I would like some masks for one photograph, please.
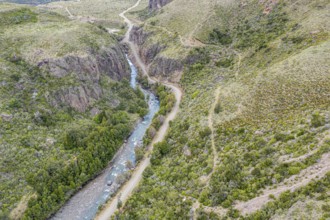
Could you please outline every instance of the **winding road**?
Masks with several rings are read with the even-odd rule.
[[[128,27],[128,29],[123,40],[123,43],[127,43],[129,46],[136,63],[142,71],[148,78],[149,83],[160,83],[164,85],[172,90],[176,98],[176,102],[171,112],[167,115],[165,120],[163,124],[160,128],[152,142],[149,146],[144,158],[139,164],[136,168],[132,175],[131,179],[123,185],[121,189],[117,192],[117,196],[112,199],[106,204],[104,209],[97,215],[95,219],[100,220],[107,220],[115,213],[117,209],[118,199],[123,203],[127,201],[131,194],[142,178],[142,174],[145,169],[150,165],[150,157],[148,157],[153,149],[153,145],[163,140],[166,134],[169,127],[169,122],[174,119],[179,111],[179,107],[181,100],[182,96],[182,92],[179,86],[171,83],[165,82],[161,82],[156,79],[152,78],[148,75],[147,67],[142,61],[139,55],[138,51],[138,47],[132,42],[129,39],[130,31],[131,33],[133,27],[133,23],[125,16],[125,14],[136,7],[140,4],[141,0],[138,0],[135,5],[120,13],[120,15],[124,20]]]

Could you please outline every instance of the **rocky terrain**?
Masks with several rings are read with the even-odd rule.
[[[149,2],[149,6],[148,6],[151,11],[160,9],[162,7],[170,2],[172,0],[150,0]]]

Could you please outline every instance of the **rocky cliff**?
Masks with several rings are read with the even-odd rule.
[[[45,13],[41,15],[34,8],[11,5],[1,13],[1,22],[0,26],[6,31],[1,35],[0,49],[0,58],[11,62],[17,70],[17,80],[25,78],[24,72],[33,69],[39,77],[43,77],[45,82],[49,83],[52,82],[53,86],[48,86],[41,89],[34,88],[54,107],[70,107],[80,112],[86,111],[92,104],[101,99],[110,99],[109,94],[104,97],[105,91],[109,91],[109,85],[105,86],[105,81],[119,81],[125,78],[129,79],[129,66],[125,57],[124,48],[120,46],[116,39],[110,36],[108,32],[103,29],[93,25],[74,22],[65,19],[58,15],[53,15],[52,20],[48,21],[49,14]],[[26,76],[27,79],[21,80],[20,84],[23,90],[28,87],[28,83],[35,84],[35,77]],[[21,24],[19,29],[15,27],[17,23]],[[103,84],[101,84],[103,78]]]
[[[149,71],[150,75],[158,77],[167,78],[177,78],[172,76],[182,71],[184,63],[182,61],[166,57],[160,54],[162,50],[166,49],[166,46],[161,44],[157,42],[153,43],[149,41],[149,37],[152,36],[152,33],[148,33],[144,31],[142,27],[133,27],[132,31],[130,35],[130,39],[139,46],[139,52],[142,59],[145,63],[149,65]]]
[[[149,0],[149,10],[151,11],[156,10],[162,7],[172,1],[170,0]]]
[[[101,50],[82,56],[76,56],[70,55],[58,58],[45,59],[38,63],[39,68],[46,72],[49,72],[51,76],[59,78],[70,76],[79,82],[74,86],[65,86],[55,91],[51,91],[52,95],[46,98],[53,106],[60,106],[64,104],[68,105],[78,111],[83,112],[96,101],[102,98],[103,94],[103,89],[99,82],[102,76],[107,76],[116,81],[119,81],[125,78],[129,79],[129,66],[126,60],[123,50],[120,46],[114,46],[111,48],[102,48]]]

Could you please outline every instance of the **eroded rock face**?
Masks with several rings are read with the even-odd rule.
[[[47,100],[55,107],[60,107],[64,105],[68,105],[78,111],[84,112],[96,101],[102,98],[103,92],[100,82],[101,75],[106,75],[117,81],[121,80],[125,78],[129,79],[130,75],[129,66],[127,62],[122,48],[118,46],[111,48],[101,48],[98,52],[90,53],[84,56],[76,56],[72,55],[66,56],[57,59],[53,59],[44,60],[38,63],[39,68],[47,72],[54,77],[62,78],[68,76],[68,75],[73,76],[78,83],[74,86],[63,86],[60,90],[54,91],[46,96]]]
[[[166,47],[158,44],[154,44],[150,46],[149,47],[140,49],[139,54],[140,52],[140,56],[145,63],[148,64],[152,63],[153,62],[155,57]]]
[[[75,87],[64,88],[61,90],[55,92],[52,96],[48,98],[51,104],[56,107],[61,107],[61,105],[66,104],[78,111],[81,112],[85,112],[88,107],[92,105],[95,101],[99,100],[102,96],[102,90],[99,84],[94,84],[90,86],[84,85],[83,85]]]
[[[149,9],[150,11],[157,10],[170,2],[172,1],[170,0],[149,0]]]
[[[158,57],[160,58],[156,58],[154,62],[150,67],[149,71],[151,76],[155,76],[168,77],[176,72],[178,72],[182,71],[183,67],[183,64],[178,60],[168,58]]]
[[[56,59],[49,59],[39,62],[38,66],[48,72],[53,76],[58,77],[63,77],[73,73],[77,76],[79,80],[86,81],[98,82],[101,74],[105,74],[109,76],[115,80],[119,80],[129,77],[129,66],[126,60],[123,52],[120,47],[113,47],[115,48],[103,49],[95,54],[89,54],[85,56],[71,56],[73,55],[66,56]]]
[[[147,38],[150,34],[152,34],[153,33],[148,33],[144,32],[144,31],[141,27],[133,26],[131,33],[130,31],[130,35],[129,37],[130,41],[131,41],[140,46],[142,45],[146,42]]]
[[[133,27],[132,31],[130,35],[130,39],[139,46],[139,53],[143,62],[146,64],[150,65],[150,75],[154,76],[159,77],[171,78],[175,73],[182,71],[183,67],[183,63],[179,60],[163,57],[159,54],[162,50],[166,48],[166,46],[156,43],[151,45],[147,45],[147,38],[153,33],[147,33],[140,27]]]

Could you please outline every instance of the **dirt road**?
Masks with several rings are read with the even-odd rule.
[[[169,127],[169,122],[174,119],[179,111],[179,107],[182,95],[181,89],[176,85],[170,83],[164,82],[159,82],[172,90],[176,98],[176,102],[171,112],[167,116],[164,123],[160,128],[156,136],[150,145],[145,157],[139,164],[136,168],[131,178],[121,189],[114,198],[107,203],[104,209],[100,212],[96,218],[98,220],[107,220],[114,214],[117,209],[118,199],[118,195],[120,195],[120,200],[124,203],[127,201],[134,189],[139,183],[142,178],[142,174],[145,169],[150,165],[150,159],[151,158],[147,157],[153,149],[154,144],[163,140],[166,134]],[[123,12],[120,15],[124,20],[128,26],[128,30],[125,35],[123,42],[128,44],[135,59],[136,63],[140,68],[143,72],[143,74],[147,76],[150,83],[155,83],[159,81],[152,78],[148,75],[146,65],[142,61],[138,53],[138,48],[133,42],[129,41],[129,35],[133,27],[133,23],[125,16],[125,12],[126,13],[138,6],[141,0],[138,0],[136,4]]]
[[[320,179],[326,175],[330,170],[330,153],[325,153],[327,154],[322,155],[320,162],[317,163],[303,170],[298,174],[294,175],[282,182],[282,183],[278,184],[276,188],[267,188],[263,190],[263,194],[248,201],[244,202],[240,202],[235,205],[235,208],[239,210],[243,215],[250,214],[262,208],[262,206],[271,200],[269,195],[272,195],[278,198],[280,194],[288,190],[292,192],[299,188],[304,186],[311,182],[312,180],[316,180]]]

